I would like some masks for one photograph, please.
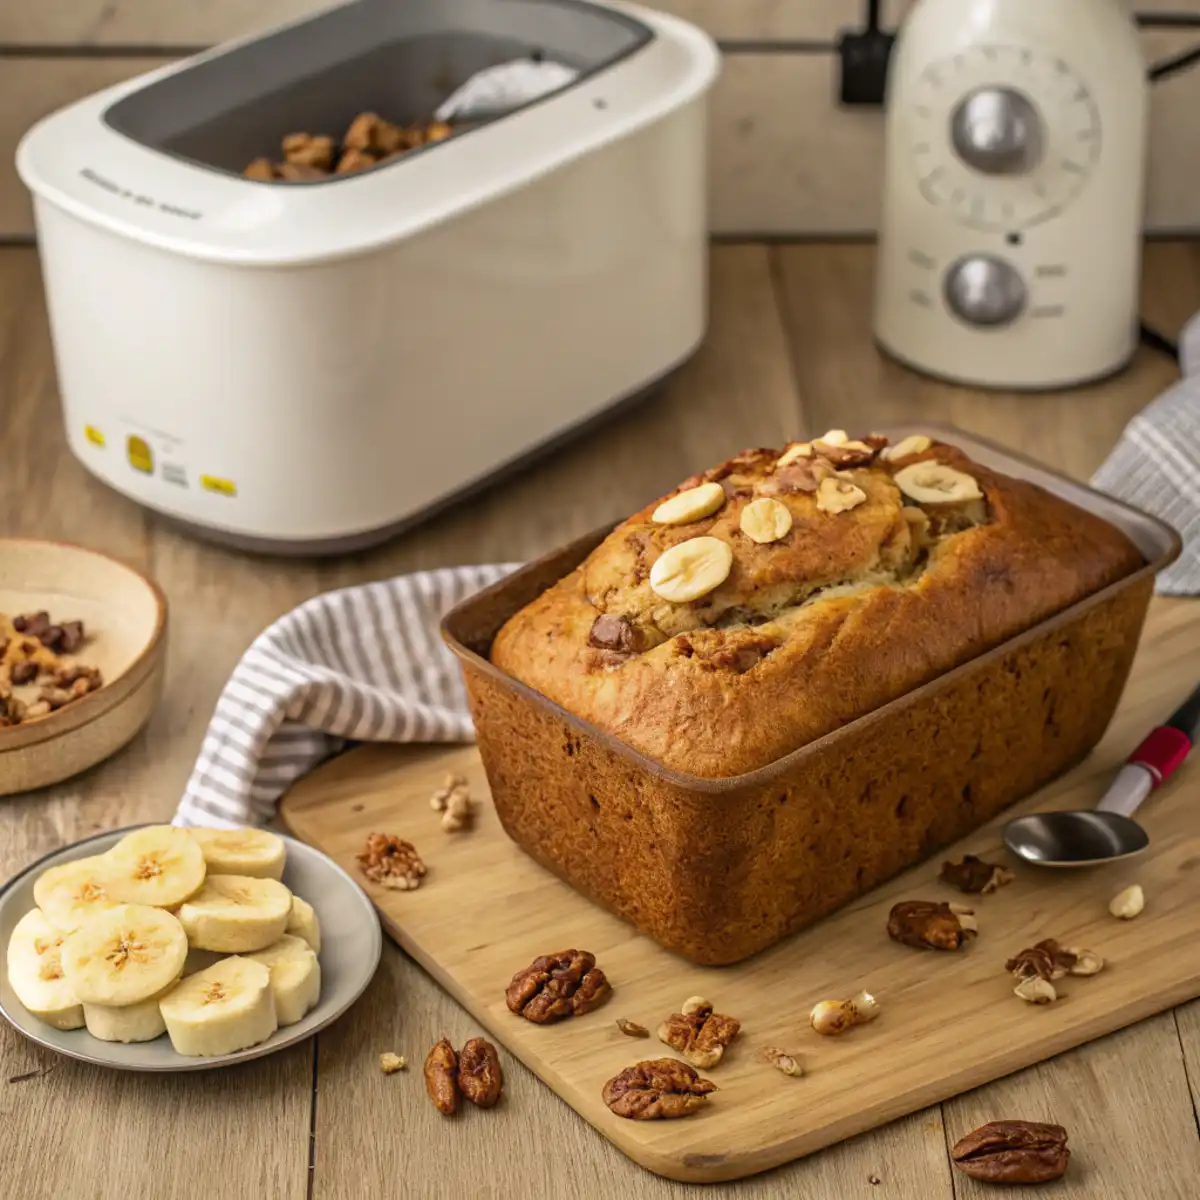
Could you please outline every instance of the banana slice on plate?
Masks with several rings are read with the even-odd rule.
[[[84,1023],[83,1007],[64,976],[61,960],[61,950],[65,935],[49,923],[42,912],[36,908],[25,914],[13,929],[7,949],[7,971],[10,985],[21,1004],[37,1019],[57,1029],[68,1030],[80,1028]]]
[[[199,844],[186,830],[171,826],[148,826],[125,835],[104,854],[108,894],[119,902],[173,908],[198,891],[204,882],[206,874],[204,855]]]
[[[179,921],[167,912],[144,905],[125,904],[117,906],[89,920],[66,938],[62,947],[62,964],[66,979],[81,1003],[124,1008],[159,995],[180,977],[188,951],[187,938]]]
[[[207,828],[191,828],[188,832],[200,844],[209,872],[214,874],[266,878],[278,880],[282,878],[286,860],[286,846],[281,838],[265,830],[248,828],[230,830]]]
[[[235,954],[263,950],[283,936],[292,909],[293,899],[291,892],[279,881],[250,877],[214,874],[209,876],[198,893],[181,905],[178,915],[192,947]]]
[[[264,964],[233,955],[185,979],[161,1001],[160,1008],[172,1045],[177,1053],[187,1056],[216,1056],[247,1048],[267,1039],[278,1027],[270,969]]]
[[[286,927],[285,932],[300,938],[306,942],[315,954],[319,954],[321,947],[321,937],[319,921],[313,907],[306,901],[297,895],[293,895],[292,908]]]
[[[122,1043],[150,1042],[167,1031],[160,1009],[160,1000],[174,988],[173,984],[164,993],[132,1005],[120,1007],[86,1004],[82,1006],[87,1030],[92,1036],[104,1041]]]
[[[47,869],[36,880],[34,886],[34,901],[51,925],[65,932],[72,932],[88,917],[115,907],[118,902],[110,895],[108,883],[108,862],[104,856],[93,856],[72,861]]]
[[[318,1003],[321,985],[321,972],[317,957],[307,942],[298,937],[286,935],[265,950],[245,956],[249,959],[269,967],[278,1023],[280,1027],[296,1023]]]

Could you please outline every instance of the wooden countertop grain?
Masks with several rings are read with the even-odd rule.
[[[172,606],[166,694],[148,729],[116,757],[62,787],[0,801],[0,880],[52,848],[103,828],[171,816],[220,689],[245,647],[274,617],[318,591],[423,567],[526,558],[635,508],[691,472],[746,446],[774,443],[837,426],[865,428],[889,420],[939,418],[991,437],[1082,478],[1099,464],[1129,418],[1176,377],[1172,363],[1144,349],[1127,372],[1102,384],[1045,396],[987,394],[927,381],[880,357],[868,333],[873,250],[867,245],[719,246],[713,250],[712,330],[701,352],[658,396],[528,471],[373,553],[327,562],[253,560],[186,539],[86,475],[65,448],[36,254],[29,249],[0,249],[0,532],[74,540],[123,558],[157,578]],[[1016,1189],[987,1188],[950,1169],[947,1145],[982,1122],[1002,1116],[1050,1117],[1070,1104],[1072,1146],[1104,1148],[1052,1189],[1061,1200],[1184,1200],[1200,1175],[1200,1002],[1195,1002],[761,1177],[730,1185],[690,1186],[659,1179],[634,1166],[515,1061],[505,1058],[507,1103],[525,1119],[498,1124],[476,1111],[453,1123],[440,1119],[426,1100],[418,1066],[426,1048],[445,1033],[457,1044],[477,1031],[463,1012],[389,942],[379,973],[361,1002],[320,1037],[266,1059],[223,1071],[163,1077],[106,1072],[52,1056],[0,1025],[0,1125],[5,1151],[3,1194],[26,1200],[316,1200],[577,1197],[804,1196],[812,1200],[948,1200],[1016,1195]],[[1143,311],[1151,325],[1173,334],[1200,305],[1200,244],[1155,242],[1147,248]],[[392,1048],[407,1054],[414,1067],[385,1078],[377,1055]]]

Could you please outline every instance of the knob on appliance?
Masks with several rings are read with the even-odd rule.
[[[987,255],[973,255],[958,259],[946,271],[943,290],[947,306],[961,321],[978,326],[1000,326],[1010,323],[1020,314],[1026,304],[1027,292],[1022,278],[1012,266],[1002,259]]]
[[[1024,94],[1012,88],[991,86],[974,90],[966,95],[955,108],[951,117],[951,141],[956,152],[967,164],[985,174],[1020,174],[1028,171],[1037,165],[1042,153],[1042,124],[1037,109]]]

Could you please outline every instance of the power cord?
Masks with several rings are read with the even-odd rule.
[[[1156,84],[1188,70],[1200,62],[1200,45],[1149,65],[1147,76],[1151,84]],[[1172,13],[1143,13],[1136,16],[1136,23],[1141,29],[1200,29],[1200,14]],[[1138,324],[1141,343],[1171,358],[1175,363],[1179,364],[1179,348],[1177,343],[1154,329],[1143,321]]]

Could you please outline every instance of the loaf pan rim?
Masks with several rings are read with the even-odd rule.
[[[922,432],[937,434],[938,439],[967,450],[974,446],[1009,460],[1017,469],[1024,467],[1059,480],[1082,498],[1078,506],[1105,520],[1085,499],[1095,497],[1158,529],[1166,549],[1141,567],[954,668],[835,729],[751,771],[732,776],[698,777],[669,767],[566,708],[501,669],[462,642],[455,631],[458,623],[479,605],[510,588],[514,582],[533,573],[550,560],[579,550],[575,565],[626,518],[602,526],[536,558],[490,586],[463,599],[444,615],[439,627],[442,640],[463,665],[480,672],[663,783],[696,794],[717,796],[765,785],[794,768],[805,755],[817,755],[889,718],[901,706],[917,703],[959,680],[965,672],[983,670],[989,663],[1073,621],[1118,593],[1161,571],[1177,559],[1183,547],[1179,533],[1161,519],[986,439],[940,421],[889,424],[882,431],[888,438]]]

